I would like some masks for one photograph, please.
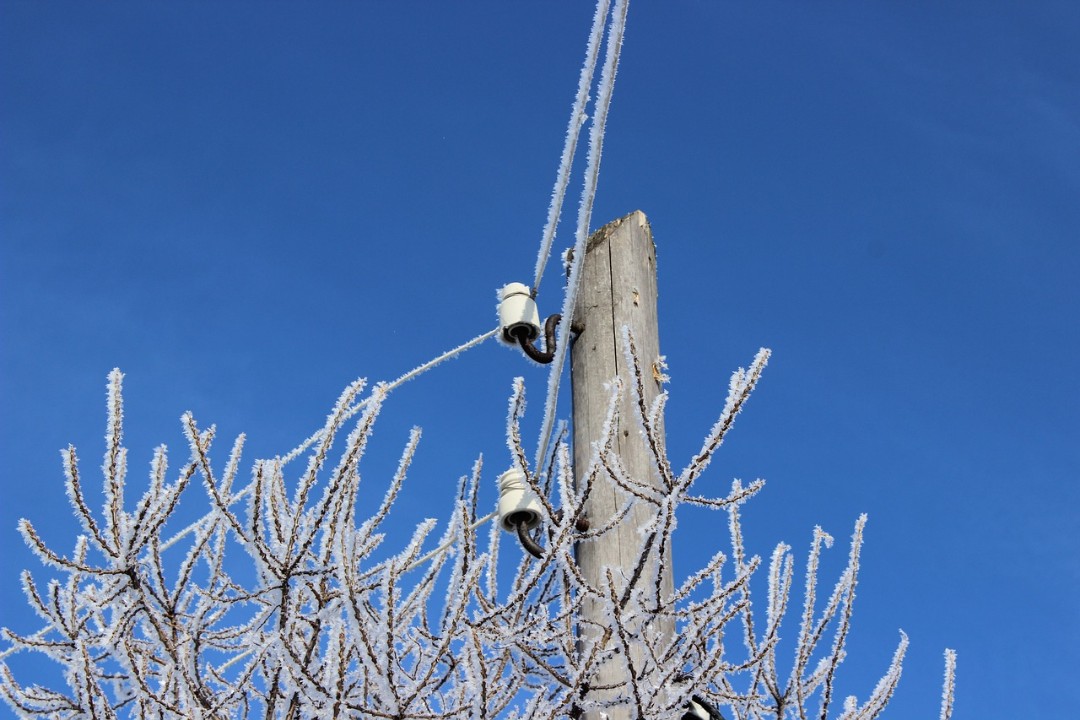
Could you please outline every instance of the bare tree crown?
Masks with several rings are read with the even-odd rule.
[[[560,437],[541,476],[530,468],[519,431],[525,384],[515,380],[507,423],[508,446],[531,491],[541,500],[540,558],[500,546],[500,528],[493,522],[483,533],[479,503],[482,461],[462,479],[451,514],[434,544],[435,522],[423,522],[400,551],[385,552],[383,524],[403,489],[421,431],[414,430],[374,514],[358,518],[359,465],[389,387],[355,382],[344,390],[318,434],[290,454],[254,462],[250,475],[240,474],[244,437],[236,438],[223,466],[210,459],[215,429],[200,427],[189,413],[181,419],[189,450],[179,468],[170,471],[166,447],[156,449],[148,482],[137,502],[129,500],[120,371],[110,373],[101,511],[92,508],[73,446],[63,452],[67,491],[82,531],[69,555],[48,548],[27,519],[20,522],[21,535],[52,575],[43,585],[23,572],[26,595],[44,625],[28,635],[4,628],[5,647],[0,655],[0,688],[8,705],[21,716],[67,718],[496,718],[599,717],[618,706],[637,718],[875,718],[883,710],[897,685],[908,640],[902,633],[890,666],[865,700],[834,698],[835,681],[851,626],[866,516],[855,522],[846,567],[831,589],[819,587],[818,562],[833,537],[815,527],[809,546],[793,658],[781,663],[780,628],[791,604],[795,565],[792,548],[780,543],[766,564],[744,548],[740,510],[764,485],[734,481],[726,496],[698,495],[695,484],[721,445],[767,364],[768,350],[732,375],[726,404],[698,452],[677,472],[655,432],[667,395],[647,407],[641,397],[642,371],[630,336],[625,337],[633,381],[612,384],[606,436],[596,443],[582,481],[574,484],[569,448]],[[575,558],[575,546],[602,538],[622,518],[582,519],[593,481],[603,475],[625,494],[628,506],[647,505],[654,519],[644,532],[638,563],[616,582],[614,567],[599,586],[584,579]],[[684,503],[726,513],[730,544],[666,593],[658,581]],[[650,444],[658,486],[627,475],[612,442],[619,397],[628,391],[636,401],[638,428]],[[8,656],[19,651],[44,654],[62,666],[66,687],[52,688],[20,684],[8,666]],[[207,499],[206,513],[185,528],[174,527],[178,501],[200,483]],[[604,663],[626,663],[628,682],[599,699],[589,692]],[[947,650],[941,718],[951,716],[955,655]],[[600,627],[583,628],[580,610],[585,601],[602,606]],[[767,597],[754,605],[750,579],[759,571],[767,573]],[[517,563],[511,582],[500,582],[499,566]]]

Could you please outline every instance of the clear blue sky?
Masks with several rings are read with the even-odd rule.
[[[913,641],[891,718],[936,717],[944,647],[959,650],[957,717],[1045,717],[1077,705],[1080,662],[1080,362],[1080,5],[1073,2],[829,3],[646,2],[634,0],[611,112],[593,226],[640,208],[650,218],[658,247],[661,339],[673,375],[667,429],[674,458],[692,453],[720,409],[730,371],[767,345],[775,354],[759,388],[704,482],[726,488],[732,477],[768,479],[745,519],[753,551],[767,557],[777,540],[795,545],[800,563],[816,523],[837,536],[834,573],[858,513],[870,517],[843,691],[865,696],[887,664],[901,627]],[[105,377],[115,365],[125,370],[132,492],[138,493],[155,444],[168,443],[176,465],[187,455],[177,419],[185,409],[218,428],[221,452],[241,430],[251,438],[248,458],[284,453],[318,426],[342,386],[357,376],[386,380],[494,325],[496,287],[531,276],[592,12],[592,3],[46,3],[0,1],[0,532],[0,624],[25,632],[38,628],[18,589],[17,572],[36,563],[15,532],[18,517],[29,517],[56,546],[70,552],[76,530],[63,489],[58,449],[76,443],[86,477],[95,477],[103,448]],[[397,515],[402,544],[418,517],[443,517],[457,479],[484,452],[492,480],[507,463],[502,427],[512,377],[526,376],[532,433],[539,422],[546,374],[492,343],[435,370],[391,396],[364,478],[375,498],[413,423],[426,434]],[[675,554],[684,572],[713,550],[710,519],[689,513]],[[539,298],[542,314],[559,308],[560,273],[550,270]],[[564,222],[556,248],[572,243],[572,224]],[[566,216],[573,218],[580,181],[576,175]]]

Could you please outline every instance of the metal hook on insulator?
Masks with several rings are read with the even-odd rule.
[[[724,716],[711,704],[698,694],[693,694],[684,707],[686,710],[682,716],[682,720],[726,720]]]
[[[520,543],[527,552],[537,559],[543,559],[543,549],[531,534],[533,516],[529,510],[512,514],[505,519],[505,525],[511,527],[516,533]],[[582,516],[577,518],[574,524],[576,530],[583,533],[589,529],[589,523],[587,518]],[[562,524],[563,510],[560,508],[555,511],[554,518],[556,524]],[[549,539],[552,533],[549,529]]]
[[[509,519],[510,524],[515,528],[518,539],[523,549],[537,559],[542,559],[543,555],[543,549],[529,533],[529,518],[522,512],[520,519],[513,517]]]
[[[509,334],[516,339],[519,345],[528,357],[540,364],[548,364],[552,362],[555,356],[556,342],[555,330],[561,319],[561,315],[557,313],[546,318],[544,329],[544,339],[545,347],[542,351],[534,345],[532,335],[526,326],[518,326],[510,330]]]

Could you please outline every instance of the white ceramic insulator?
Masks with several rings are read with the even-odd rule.
[[[541,332],[540,319],[535,301],[531,296],[529,287],[521,283],[510,283],[500,290],[499,319],[502,330],[499,338],[507,344],[518,345],[512,334],[517,328],[524,327],[528,329],[528,337],[530,341],[538,338]]]
[[[498,511],[499,521],[504,530],[511,532],[516,532],[515,524],[520,522],[521,518],[519,514],[524,514],[528,530],[540,524],[542,510],[540,500],[527,483],[523,472],[518,469],[511,469],[501,475],[498,481],[499,492]]]

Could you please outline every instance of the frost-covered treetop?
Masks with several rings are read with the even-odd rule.
[[[885,675],[864,700],[832,697],[851,624],[865,516],[856,521],[845,569],[831,588],[819,588],[818,561],[833,538],[815,528],[807,555],[797,637],[783,653],[779,629],[789,608],[795,576],[793,550],[781,542],[765,565],[744,548],[739,509],[764,486],[734,481],[724,497],[701,497],[693,489],[758,381],[769,354],[762,350],[748,369],[733,374],[725,407],[697,453],[677,475],[662,451],[656,469],[663,491],[625,473],[612,441],[622,384],[613,383],[607,434],[596,443],[590,464],[575,485],[568,446],[561,437],[543,477],[529,469],[518,428],[524,405],[524,383],[515,380],[507,425],[508,445],[531,490],[543,499],[538,560],[513,545],[502,549],[496,523],[484,531],[478,500],[482,462],[463,478],[451,514],[441,526],[426,520],[400,550],[382,550],[384,522],[403,491],[421,432],[415,429],[373,515],[358,518],[361,458],[387,395],[386,385],[346,387],[313,440],[287,455],[254,462],[249,475],[240,472],[245,437],[237,437],[222,465],[213,460],[214,427],[201,428],[189,413],[181,419],[188,450],[178,467],[170,469],[166,447],[156,449],[149,478],[136,501],[129,497],[120,371],[110,374],[101,510],[91,507],[74,447],[64,451],[67,492],[81,531],[70,554],[50,549],[25,519],[19,530],[51,575],[43,584],[23,572],[25,595],[43,623],[34,633],[3,630],[7,645],[0,662],[3,698],[20,716],[64,717],[238,718],[242,717],[551,718],[624,711],[635,717],[809,718],[874,718],[884,708],[898,682],[908,639],[903,635]],[[575,558],[575,547],[602,539],[621,518],[584,527],[585,501],[601,475],[621,489],[628,507],[647,505],[653,516],[632,582],[594,584],[586,581]],[[726,513],[729,543],[666,594],[652,592],[666,560],[658,548],[673,543],[675,513],[686,503]],[[44,654],[64,668],[65,686],[51,688],[21,685],[7,665],[9,655],[20,651]],[[171,527],[179,499],[202,486],[206,513],[184,528]],[[589,691],[600,666],[625,662],[627,682],[598,699]],[[767,591],[760,613],[752,601],[752,577],[766,572]],[[943,719],[951,713],[954,655],[948,654]],[[580,610],[587,601],[600,626],[583,632]],[[642,407],[640,432],[653,433],[656,414]],[[517,564],[511,582],[499,583],[499,567]],[[631,365],[640,382],[640,369],[631,351]]]

